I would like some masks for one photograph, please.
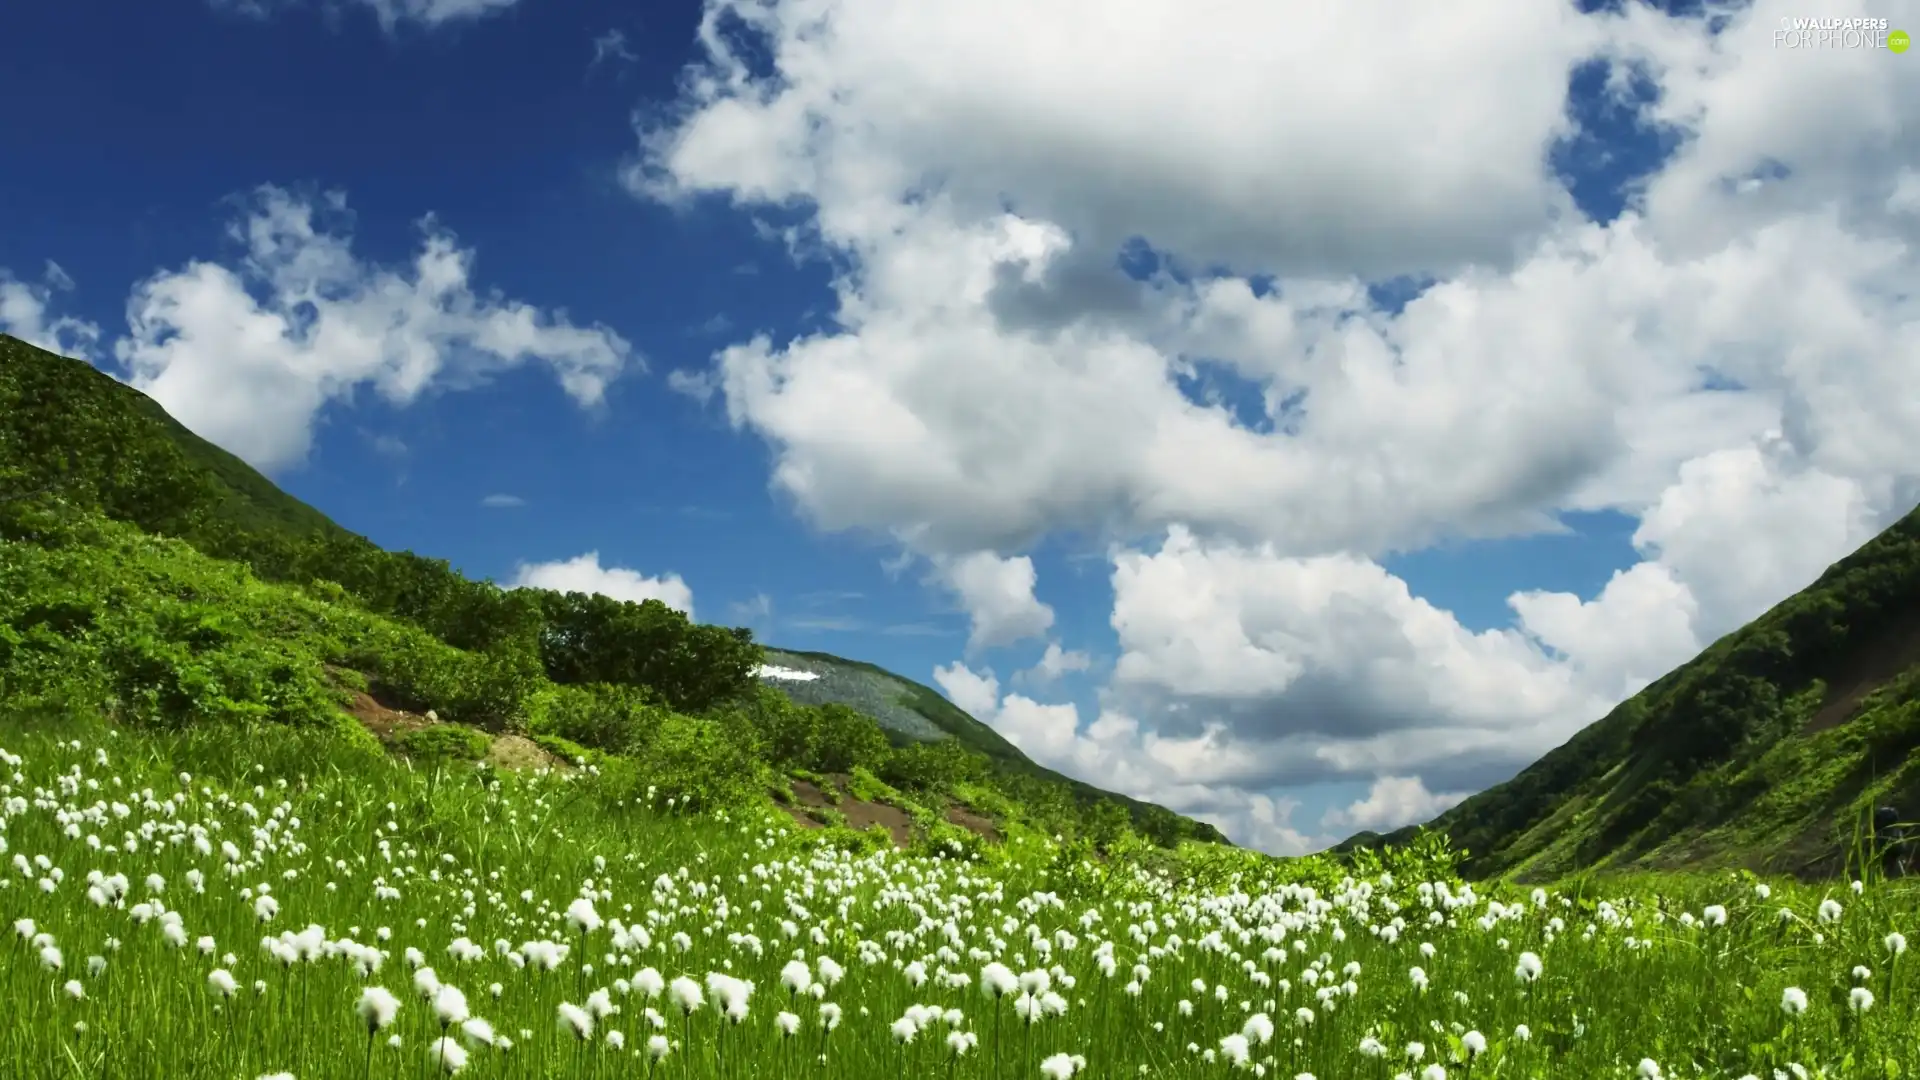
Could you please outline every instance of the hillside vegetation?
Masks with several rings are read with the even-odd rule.
[[[977,845],[985,829],[955,825],[953,809],[993,822],[994,836],[1026,828],[1104,849],[1220,838],[1216,831],[1163,810],[1102,793],[1040,769],[959,710],[920,703],[941,720],[937,740],[906,738],[841,702],[799,703],[753,677],[765,654],[747,630],[699,625],[663,605],[472,582],[443,561],[383,550],[281,491],[243,463],[185,431],[145,396],[84,364],[0,336],[0,713],[71,721],[95,716],[148,731],[227,725],[267,739],[290,729],[320,729],[365,739],[370,729],[413,757],[482,756],[496,737],[533,742],[557,763],[586,764],[684,807],[742,806],[790,796],[794,778],[848,788],[912,817],[912,842],[947,847]],[[807,825],[840,824],[831,811],[795,815]]]
[[[1735,867],[1829,876],[1857,857],[1855,840],[1870,833],[1871,808],[1890,803],[1909,819],[1920,815],[1920,613],[1920,509],[1821,574],[1820,579],[1642,691],[1507,782],[1466,799],[1430,824],[1468,852],[1464,868],[1474,874],[1516,873],[1541,880],[1589,869]],[[1385,836],[1361,835],[1344,848],[1404,843],[1412,829]]]
[[[1147,827],[1157,834],[1171,826],[1162,820],[1169,812],[1157,806],[1104,791],[1036,765],[993,728],[968,714],[934,689],[866,662],[850,660],[823,652],[782,650],[769,647],[764,650],[767,666],[817,676],[807,680],[772,678],[765,681],[799,703],[812,705],[843,704],[873,718],[897,738],[916,740],[951,739],[1010,773],[1030,775],[1052,785],[1063,785],[1084,803],[1109,800],[1123,807],[1139,822],[1164,822]],[[1212,825],[1194,821],[1191,836],[1214,844],[1228,842]]]

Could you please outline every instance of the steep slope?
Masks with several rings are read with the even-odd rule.
[[[295,535],[351,535],[313,507],[293,498],[240,459],[187,430],[152,399],[87,364],[38,349],[6,334],[0,336],[0,440],[0,497],[50,489],[80,502],[99,503],[111,514],[155,530],[173,532],[189,529],[197,518],[224,528]]]
[[[1588,869],[1738,867],[1805,875],[1838,871],[1874,806],[1891,803],[1907,818],[1920,817],[1920,611],[1920,513],[1919,508],[1822,574],[1816,582],[1665,676],[1508,781],[1465,800],[1428,824],[1471,853],[1464,866],[1469,873],[1542,879]],[[1402,844],[1416,832],[1405,828],[1391,834],[1353,836],[1341,848]]]
[[[0,601],[0,708],[21,706],[18,687],[33,684],[36,701],[148,702],[151,716],[172,724],[213,715],[306,721],[327,710],[321,668],[347,667],[379,681],[399,705],[498,732],[533,730],[608,748],[658,736],[668,710],[724,724],[736,713],[763,653],[746,632],[693,625],[667,608],[531,590],[508,591],[464,578],[443,561],[382,550],[284,492],[241,460],[190,433],[148,397],[89,366],[0,334],[0,556],[8,543],[86,548],[69,564],[18,551],[0,570],[15,574],[13,608]],[[948,738],[991,766],[993,783],[1041,820],[1070,823],[1103,806],[1161,842],[1223,839],[1214,828],[1053,774],[927,687],[855,660],[775,652],[769,661],[833,670],[832,686],[864,689],[800,704],[843,703],[907,739]],[[320,622],[362,628],[295,640],[291,623],[263,615],[277,605],[290,610],[322,603]],[[146,548],[133,537],[48,508],[90,513],[181,541],[213,563],[193,560],[180,545]],[[11,671],[16,698],[7,699],[12,658],[63,656],[74,663]],[[96,685],[78,674],[91,664],[140,687]],[[83,664],[80,639],[127,641]],[[103,578],[68,590],[55,566]],[[761,724],[799,723],[793,715],[749,709]],[[110,578],[119,600],[97,591]],[[104,670],[124,660],[140,671]]]
[[[1102,790],[1036,764],[993,728],[968,714],[934,689],[867,662],[847,659],[824,652],[783,650],[769,647],[764,651],[768,671],[761,680],[802,705],[840,703],[871,717],[900,740],[928,742],[950,739],[1006,767],[1046,781],[1068,787],[1083,798],[1109,798],[1126,806],[1137,820],[1167,812],[1156,806]],[[1227,843],[1226,837],[1211,826],[1196,822],[1196,838],[1216,843]]]
[[[790,651],[767,647],[766,664],[776,673],[763,676],[763,681],[787,693],[793,700],[805,704],[841,703],[875,718],[882,726],[910,740],[931,741],[949,737],[989,757],[1005,761],[1026,761],[1025,756],[994,729],[964,712],[933,689],[866,662],[851,660],[822,652]]]

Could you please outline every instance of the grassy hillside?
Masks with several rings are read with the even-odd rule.
[[[288,495],[240,459],[187,430],[149,397],[84,363],[45,352],[8,335],[0,338],[0,496],[45,490],[56,491],[74,501],[103,504],[118,516],[157,527],[185,528],[196,512],[221,525],[246,531],[307,535],[346,532],[317,510]]]
[[[534,589],[506,590],[462,577],[443,561],[383,550],[287,495],[241,461],[185,431],[148,398],[88,366],[0,335],[0,712],[47,717],[102,716],[139,727],[172,729],[199,724],[330,728],[350,714],[409,753],[483,753],[493,738],[531,739],[559,756],[626,770],[685,807],[789,795],[789,777],[834,778],[913,817],[923,841],[957,842],[943,807],[968,808],[963,820],[999,835],[1018,825],[1104,846],[1143,836],[1161,844],[1221,839],[1214,829],[1037,768],[1007,742],[927,689],[870,666],[835,660],[837,671],[857,673],[868,693],[797,703],[752,678],[764,655],[746,630],[697,625],[664,606]],[[902,717],[917,719],[938,744],[899,731]]]
[[[933,740],[950,737],[987,756],[1008,761],[1025,761],[1020,751],[993,729],[964,712],[932,688],[904,678],[872,664],[820,652],[782,650],[770,647],[765,649],[767,665],[818,676],[812,680],[768,679],[767,683],[788,693],[794,700],[816,705],[836,700],[874,717],[884,726],[914,740]]]
[[[764,650],[768,666],[815,675],[811,680],[768,678],[762,681],[800,703],[810,705],[841,703],[871,717],[899,738],[916,741],[950,739],[1006,768],[1072,789],[1081,799],[1109,799],[1125,806],[1138,819],[1166,813],[1158,807],[1096,788],[1035,764],[990,726],[971,716],[932,688],[868,663],[815,651],[794,651],[769,648]],[[1193,837],[1215,843],[1228,843],[1227,839],[1209,824],[1194,823]]]
[[[1841,870],[1876,806],[1891,803],[1909,820],[1920,815],[1920,546],[1920,510],[1916,510],[1795,595],[1634,696],[1512,779],[1454,806],[1429,825],[1469,851],[1468,872],[1546,878],[1592,869],[1738,866],[1803,874],[1825,874]],[[1345,849],[1405,842],[1412,829],[1385,836],[1362,835],[1347,842]]]

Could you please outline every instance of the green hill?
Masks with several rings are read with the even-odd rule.
[[[764,650],[767,666],[816,676],[811,679],[764,677],[763,682],[804,705],[843,704],[873,718],[899,739],[926,743],[949,739],[1006,768],[1070,788],[1081,798],[1115,800],[1137,816],[1166,813],[1158,807],[1093,787],[1036,764],[990,726],[968,714],[932,688],[863,661],[850,660],[824,652],[783,650],[769,647]],[[1205,823],[1196,823],[1197,837],[1224,844],[1227,839]]]
[[[957,707],[933,689],[871,664],[820,652],[782,650],[770,647],[765,649],[766,664],[773,668],[814,676],[810,679],[769,677],[764,680],[797,701],[808,704],[842,703],[876,719],[884,727],[904,738],[929,742],[951,737],[972,750],[998,760],[1019,763],[1027,760],[1018,749],[992,728]]]
[[[1467,873],[1545,879],[1587,870],[1731,867],[1820,876],[1844,869],[1877,806],[1892,804],[1906,820],[1920,816],[1920,540],[1920,509],[1915,511],[1822,574],[1817,581],[1636,695],[1507,782],[1466,799],[1427,825],[1468,850]],[[1359,834],[1340,849],[1405,844],[1415,828],[1385,835]]]
[[[507,737],[540,745],[562,758],[587,759],[693,804],[780,795],[791,777],[845,776],[911,811],[929,839],[951,838],[938,813],[944,805],[988,812],[1002,829],[1023,826],[1107,845],[1126,839],[1223,841],[1216,829],[1052,774],[930,689],[870,665],[828,656],[764,651],[746,630],[694,624],[668,607],[467,580],[443,561],[383,550],[285,493],[245,463],[185,430],[148,397],[87,365],[0,335],[0,710],[12,715],[106,716],[127,725],[174,729],[209,724],[336,728],[364,740],[364,725],[405,753],[468,753]],[[753,674],[765,662],[832,672],[813,693],[766,685]]]

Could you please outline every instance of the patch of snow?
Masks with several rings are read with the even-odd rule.
[[[762,665],[755,669],[755,674],[758,678],[791,681],[812,681],[821,677],[818,673],[796,669],[787,668],[770,665]]]

